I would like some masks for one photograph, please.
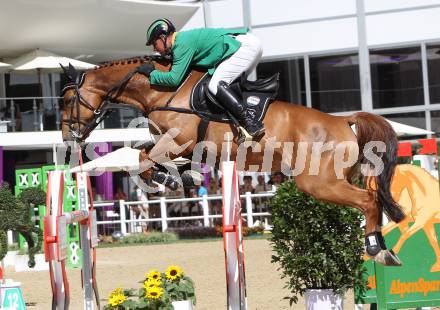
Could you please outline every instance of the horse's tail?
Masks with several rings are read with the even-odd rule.
[[[390,188],[392,179],[397,161],[397,152],[398,146],[397,135],[391,126],[383,117],[369,113],[364,112],[360,112],[352,115],[348,120],[356,125],[356,131],[359,148],[359,159],[360,163],[365,163],[372,164],[364,156],[363,151],[365,144],[371,141],[381,141],[385,143],[386,147],[386,151],[382,156],[382,161],[384,166],[383,170],[375,179],[377,186],[377,195],[380,205],[387,216],[392,220],[397,223],[404,219],[405,216],[401,208],[394,200],[391,194]]]

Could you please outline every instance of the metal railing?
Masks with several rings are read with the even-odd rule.
[[[174,198],[160,197],[159,199],[140,201],[128,201],[122,200],[110,202],[94,202],[94,206],[98,211],[100,208],[111,207],[113,211],[116,205],[119,205],[117,209],[119,212],[118,219],[106,220],[97,220],[97,226],[104,226],[102,230],[109,233],[103,235],[108,235],[115,231],[120,231],[123,235],[127,235],[141,231],[138,224],[160,222],[160,228],[162,232],[167,231],[169,222],[177,222],[181,221],[186,223],[189,221],[199,220],[203,222],[203,227],[214,227],[213,219],[222,219],[222,214],[210,214],[210,201],[220,201],[219,207],[222,202],[222,195],[217,195],[209,196],[205,195],[201,197],[189,198]],[[239,196],[244,200],[243,209],[242,215],[248,227],[252,227],[256,224],[255,217],[266,219],[264,225],[265,229],[271,229],[266,220],[272,216],[269,212],[253,212],[253,206],[260,206],[264,204],[267,208],[264,198],[269,198],[274,196],[276,192],[266,192],[255,194],[248,192]],[[202,215],[197,215],[170,217],[168,215],[168,205],[179,203],[183,203],[193,202],[200,203],[202,210]],[[153,218],[136,218],[132,208],[141,205],[145,205],[149,206],[156,205],[160,205],[160,216]],[[7,236],[8,244],[14,244],[18,236],[11,231],[7,231]],[[41,220],[39,216],[34,216],[32,220]],[[35,214],[38,214],[38,207],[34,207]],[[255,202],[256,199],[260,199],[259,204]]]
[[[0,107],[5,107],[6,114],[5,117],[11,122],[8,124],[11,128],[11,132],[19,131],[23,128],[26,131],[44,131],[44,115],[47,114],[54,115],[55,119],[55,125],[53,130],[59,130],[61,127],[61,120],[60,101],[63,97],[7,97],[5,98],[0,98]],[[34,130],[30,130],[32,126]]]
[[[113,227],[118,227],[120,232],[125,235],[137,232],[136,223],[146,223],[159,222],[161,227],[162,232],[167,231],[169,222],[198,220],[203,221],[203,227],[212,227],[213,223],[212,219],[222,219],[222,214],[210,214],[210,208],[209,201],[222,201],[222,195],[209,196],[205,195],[201,197],[191,198],[173,198],[161,197],[155,200],[131,201],[120,200],[116,202],[98,202],[94,203],[94,208],[100,208],[111,207],[114,209],[117,204],[119,213],[118,219],[106,220],[98,220],[97,225],[110,225]],[[253,212],[253,199],[264,198],[268,198],[274,196],[275,192],[269,192],[254,194],[247,192],[239,197],[244,199],[244,211],[242,214],[246,222],[248,227],[254,226],[254,217],[267,218],[272,215],[268,212]],[[198,215],[171,217],[168,216],[168,205],[178,203],[187,203],[192,202],[200,203],[202,210],[202,215]],[[131,208],[140,205],[148,206],[156,205],[160,205],[160,216],[153,218],[135,218]],[[127,208],[129,211],[127,215]]]

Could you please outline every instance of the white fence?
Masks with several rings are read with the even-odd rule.
[[[210,214],[210,201],[218,201],[221,208],[222,201],[222,195],[209,196],[205,195],[201,197],[191,198],[174,198],[160,197],[160,199],[140,201],[130,201],[120,200],[116,202],[94,202],[94,206],[98,212],[100,208],[111,207],[113,212],[109,212],[114,214],[115,208],[118,213],[113,215],[111,220],[97,220],[98,227],[105,226],[100,230],[105,232],[114,231],[120,231],[122,234],[127,235],[132,233],[139,232],[139,224],[146,223],[159,222],[163,232],[167,230],[169,222],[188,221],[198,220],[202,222],[204,227],[214,227],[213,219],[218,219],[221,221],[222,215],[220,210],[219,214]],[[267,204],[260,198],[269,198],[274,196],[275,192],[267,192],[255,194],[248,192],[239,196],[244,199],[243,209],[247,212],[242,212],[245,222],[248,227],[254,226],[254,217],[267,219],[272,215],[268,212],[253,212],[253,206],[261,207],[263,204],[267,210]],[[182,204],[189,202],[199,202],[202,210],[202,215],[172,217],[168,216],[168,205],[179,203]],[[159,205],[160,209],[160,216],[152,218],[136,218],[132,208],[140,205],[148,206]],[[12,231],[8,231],[8,244],[12,244],[16,243],[17,237]],[[267,220],[264,222],[266,229],[268,225]],[[36,207],[35,212],[39,212]],[[38,220],[38,217],[33,218]]]
[[[118,213],[119,215],[114,214],[115,220],[98,220],[97,225],[110,225],[114,227],[114,230],[118,230],[124,235],[136,232],[136,224],[143,223],[160,222],[162,232],[167,231],[169,222],[176,221],[183,221],[198,220],[202,222],[204,227],[213,227],[213,219],[222,219],[222,214],[210,214],[210,206],[209,201],[220,201],[221,206],[222,196],[218,195],[214,196],[209,196],[205,195],[201,197],[191,198],[173,198],[161,197],[155,200],[131,201],[120,200],[116,202],[96,202],[93,207],[98,208],[112,207],[112,211]],[[253,212],[253,206],[259,206],[266,203],[255,203],[255,200],[274,196],[274,192],[269,192],[254,194],[248,192],[240,196],[245,202],[243,206],[245,212],[242,213],[246,223],[250,227],[254,226],[254,217],[267,218],[272,215],[268,212]],[[189,202],[196,202],[200,204],[202,211],[202,215],[186,216],[172,217],[168,216],[168,207],[170,204],[183,203]],[[160,205],[160,216],[152,218],[135,218],[132,208],[140,206],[152,206],[155,205]]]

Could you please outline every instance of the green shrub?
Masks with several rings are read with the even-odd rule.
[[[120,241],[122,243],[127,244],[144,243],[148,244],[155,243],[165,243],[174,242],[178,240],[179,239],[177,235],[173,233],[167,233],[169,232],[164,233],[158,232],[150,232],[152,233],[144,234],[135,234],[123,237]]]
[[[299,191],[291,180],[283,184],[271,200],[273,227],[271,242],[276,254],[272,256],[272,262],[279,263],[283,278],[287,280],[286,287],[290,289],[291,296],[287,297],[291,304],[298,302],[298,295],[303,295],[306,289],[332,289],[339,294],[352,287],[364,288],[365,284],[361,276],[363,271],[362,258],[364,252],[363,233],[361,226],[362,214],[353,208],[340,206],[319,201]]]

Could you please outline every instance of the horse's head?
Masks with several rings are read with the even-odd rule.
[[[83,142],[94,128],[98,125],[104,113],[101,109],[101,107],[103,100],[102,96],[91,87],[91,82],[86,73],[77,71],[70,63],[68,69],[62,66],[63,71],[67,78],[68,83],[63,87],[62,94],[64,102],[64,108],[62,130],[63,141],[72,141]]]
[[[65,75],[66,75],[68,82],[63,89],[62,93],[64,101],[64,108],[62,132],[63,140],[68,141],[74,140],[78,142],[83,142],[91,132],[105,117],[109,110],[107,105],[109,102],[124,103],[134,106],[141,111],[145,112],[150,103],[160,101],[160,95],[166,92],[159,87],[152,91],[147,77],[139,73],[138,69],[143,63],[153,61],[152,57],[146,56],[106,63],[95,69],[82,73],[78,72],[73,66],[69,65],[69,69],[62,67]],[[169,69],[169,61],[155,61],[156,67],[163,71]]]

